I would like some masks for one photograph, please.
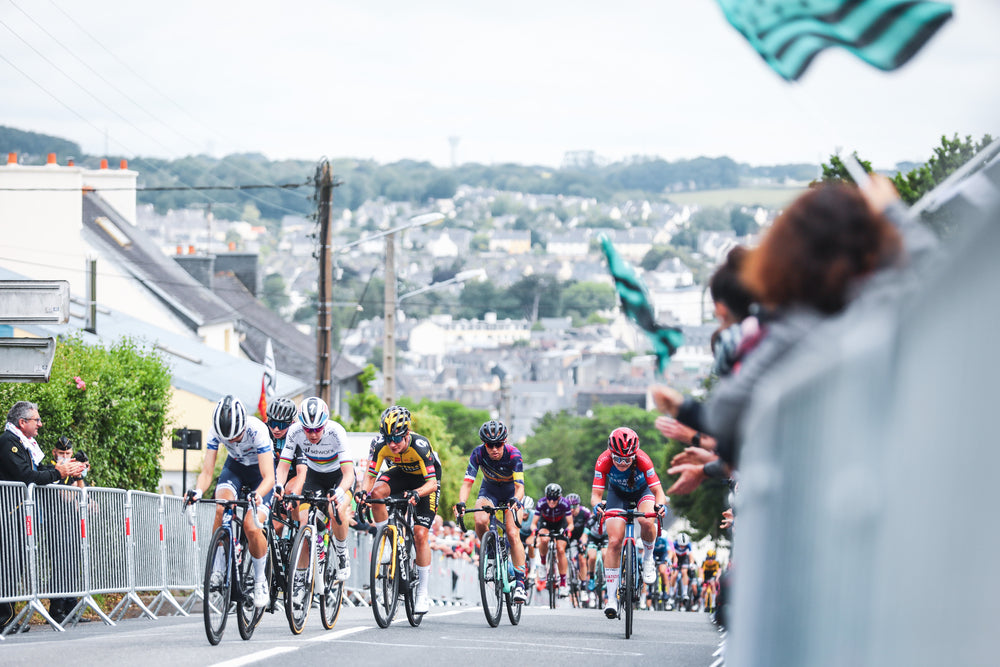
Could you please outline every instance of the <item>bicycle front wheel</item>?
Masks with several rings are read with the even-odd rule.
[[[296,635],[302,633],[312,602],[314,583],[313,552],[315,548],[315,535],[313,526],[307,523],[300,528],[293,542],[289,555],[285,603],[286,616],[292,633]],[[300,563],[305,566],[301,569]]]
[[[216,645],[220,642],[227,621],[231,589],[231,582],[229,569],[231,545],[229,532],[220,527],[214,533],[207,552],[203,589],[203,612],[206,635],[211,645]]]
[[[518,625],[521,617],[522,608],[523,604],[514,602],[513,597],[513,590],[504,593],[505,600],[508,618],[512,625]],[[502,565],[506,567],[507,563],[506,562]]]
[[[404,606],[408,622],[414,627],[419,627],[424,614],[415,612],[415,602],[417,587],[419,582],[416,561],[416,549],[412,531],[406,526],[404,540],[406,552],[406,558],[400,564],[401,574],[400,585],[403,589],[404,597]]]
[[[332,544],[328,551],[322,571],[322,587],[320,601],[321,620],[325,629],[329,630],[336,624],[341,606],[343,594],[344,582],[336,580],[337,568],[336,564],[339,557]]]
[[[264,608],[256,608],[253,599],[253,592],[255,581],[253,561],[245,534],[240,539],[242,557],[238,567],[238,578],[237,585],[240,591],[239,599],[237,607],[237,623],[242,640],[249,640],[252,636],[255,628],[262,616]]]
[[[549,555],[552,560],[550,560],[547,573],[547,580],[546,584],[549,595],[549,605],[551,609],[555,609],[557,599],[558,587],[555,562],[556,557],[556,553],[550,553]]]
[[[371,555],[370,584],[371,605],[376,622],[382,628],[387,628],[391,623],[397,607],[399,588],[398,557],[396,551],[396,528],[391,523],[378,528],[375,538]]]
[[[491,627],[496,627],[499,623],[502,606],[502,590],[503,586],[497,534],[491,530],[483,535],[480,554],[479,571],[479,579],[483,608],[487,621]]]
[[[636,561],[635,546],[630,540],[623,545],[621,563],[621,583],[619,593],[619,601],[620,611],[624,612],[625,626],[625,639],[631,638],[633,623],[634,601],[637,583],[635,577],[637,565]]]

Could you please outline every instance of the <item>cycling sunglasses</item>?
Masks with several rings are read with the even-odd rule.
[[[269,420],[267,425],[271,428],[279,430],[289,428],[292,422],[290,421],[285,421]]]
[[[497,449],[501,448],[505,446],[505,442],[495,443],[491,443],[483,442],[484,446],[489,449]]]
[[[313,428],[303,427],[304,431],[307,433],[311,434],[315,434],[323,431],[325,427],[326,426],[318,426],[320,427]]]
[[[635,456],[623,457],[612,455],[612,459],[615,464],[620,465],[630,465],[634,460]]]
[[[397,444],[401,442],[405,439],[406,435],[402,435],[388,436],[388,441],[392,443]]]

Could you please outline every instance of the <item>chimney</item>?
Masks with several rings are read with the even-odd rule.
[[[8,165],[17,164],[17,153],[15,152],[9,152],[8,155],[7,163]]]
[[[57,166],[56,153],[48,153],[47,160],[47,166]]]
[[[228,250],[233,253],[236,249],[236,244],[233,240],[228,243]]]
[[[75,166],[75,161],[73,157],[69,158],[68,157],[67,166],[71,167]]]
[[[177,245],[176,248],[176,255],[182,255],[183,253],[183,246],[181,245]]]
[[[126,159],[122,159],[120,162],[120,169],[123,170],[127,170],[128,168],[128,164]]]
[[[101,159],[100,165],[100,169],[104,170],[108,169],[108,160],[106,159]]]
[[[188,254],[193,255],[195,254],[195,246],[192,244],[188,246]]]

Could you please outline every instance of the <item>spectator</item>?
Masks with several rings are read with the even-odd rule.
[[[38,469],[44,455],[35,438],[42,424],[37,404],[26,401],[17,401],[8,413],[4,431],[0,436],[0,481],[13,481],[28,484],[44,485],[56,482],[61,478],[80,476],[86,468],[85,464],[74,460],[66,462],[57,461],[51,468]],[[14,619],[14,608],[12,603],[0,603],[0,633]],[[22,563],[16,563],[12,568],[15,573],[22,571]]]

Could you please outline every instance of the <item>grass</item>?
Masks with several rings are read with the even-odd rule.
[[[673,193],[668,194],[670,201],[680,205],[690,205],[695,204],[703,206],[718,207],[733,204],[752,206],[759,205],[769,208],[781,208],[785,206],[803,192],[806,188],[785,188],[781,187],[767,188],[760,187],[756,188],[743,188],[708,190]]]

